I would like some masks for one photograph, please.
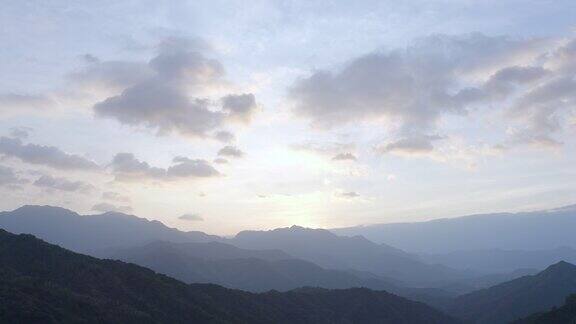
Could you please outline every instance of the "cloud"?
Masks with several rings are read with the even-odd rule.
[[[353,154],[348,152],[346,153],[340,153],[332,157],[332,160],[337,161],[357,161],[357,157]]]
[[[28,138],[29,134],[33,129],[29,127],[12,127],[10,130],[10,137],[15,138],[21,139],[25,139]]]
[[[289,98],[294,103],[293,110],[295,116],[308,120],[313,127],[326,130],[355,123],[362,123],[382,128],[386,131],[388,144],[380,145],[382,153],[414,153],[423,154],[434,151],[435,136],[443,136],[442,119],[452,116],[467,116],[472,112],[481,109],[498,109],[502,115],[501,122],[515,130],[501,135],[507,145],[533,142],[553,144],[559,144],[551,135],[562,129],[567,112],[573,112],[576,105],[575,79],[576,75],[576,40],[556,39],[519,39],[471,34],[457,36],[437,35],[423,38],[402,49],[369,53],[353,59],[339,68],[331,70],[315,70],[307,77],[298,80],[289,88]]]
[[[93,90],[114,91],[121,91],[127,88],[145,80],[151,76],[153,72],[148,65],[140,62],[118,61],[101,61],[97,58],[93,56],[85,56],[87,64],[81,69],[72,73],[68,76],[70,80],[75,85],[85,89]]]
[[[9,115],[15,115],[25,113],[36,112],[41,111],[39,112],[45,111],[53,107],[55,103],[50,97],[42,95],[16,94],[17,93],[6,93],[4,94],[0,94],[0,114]]]
[[[337,194],[339,197],[344,198],[351,199],[360,197],[360,193],[359,195],[357,192],[352,191],[350,192],[344,192]]]
[[[354,149],[355,145],[352,143],[326,142],[319,142],[310,141],[302,143],[294,144],[290,145],[293,150],[309,152],[317,154],[329,156],[334,157],[339,154],[343,151],[349,151]]]
[[[256,111],[257,107],[254,94],[242,94],[240,95],[228,95],[222,98],[222,110],[228,113],[228,119],[246,124],[250,123]]]
[[[18,175],[12,168],[0,165],[0,186],[6,186],[12,188],[16,188],[20,186],[22,184],[24,184],[28,182],[27,180],[20,177]]]
[[[229,85],[224,78],[225,72],[220,62],[206,57],[195,43],[174,40],[162,43],[158,48],[158,54],[149,61],[145,69],[151,72],[136,76],[132,67],[117,68],[123,63],[116,62],[115,67],[105,68],[99,63],[98,72],[92,71],[75,76],[87,82],[97,81],[125,87],[122,91],[94,105],[94,113],[99,117],[115,119],[123,124],[144,127],[156,130],[159,135],[176,133],[188,137],[211,138],[211,134],[231,122],[249,123],[256,108],[254,94],[227,94],[214,101]],[[116,69],[120,70],[118,78],[114,78]],[[223,133],[216,137],[220,140],[226,137]]]
[[[193,214],[187,213],[189,214],[185,214],[178,217],[178,219],[188,221],[203,221],[204,219],[198,214]]]
[[[443,139],[439,136],[432,136],[422,135],[417,137],[408,137],[399,139],[393,142],[389,143],[377,148],[377,151],[381,153],[391,153],[401,155],[424,155],[433,151],[434,149],[433,142]]]
[[[87,193],[91,192],[94,188],[93,186],[84,182],[80,181],[72,181],[62,177],[55,177],[48,175],[44,175],[39,178],[33,183],[35,186],[44,188],[48,189],[52,189],[61,191],[74,192]]]
[[[235,137],[231,132],[225,131],[217,131],[213,136],[213,138],[221,142],[225,143],[229,143],[233,141],[234,141]]]
[[[201,159],[190,159],[186,157],[175,157],[171,166],[167,168],[152,167],[146,162],[137,160],[134,155],[130,153],[117,153],[113,159],[110,166],[117,181],[136,181],[149,179],[163,181],[169,181],[185,179],[204,178],[216,177],[222,175],[206,161]]]
[[[217,158],[212,162],[219,164],[227,164],[230,162],[226,159],[222,158]]]
[[[235,158],[241,158],[246,154],[235,146],[225,146],[218,151],[217,155],[220,156]]]
[[[103,192],[101,197],[102,199],[117,202],[130,202],[130,198],[119,193],[115,192],[107,191],[108,192]]]
[[[0,137],[0,153],[8,157],[17,158],[25,162],[32,164],[43,165],[62,170],[96,170],[100,168],[96,163],[78,155],[66,153],[54,146],[47,146],[32,144],[24,144],[20,139],[16,138]]]
[[[112,212],[127,213],[132,212],[132,208],[129,206],[117,206],[113,204],[105,203],[97,203],[99,204],[95,204],[92,208],[92,210],[106,213],[107,212]]]

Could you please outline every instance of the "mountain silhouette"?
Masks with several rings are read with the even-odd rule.
[[[569,324],[576,323],[576,294],[572,294],[566,298],[565,304],[558,308],[553,308],[552,310],[545,312],[537,313],[525,318],[513,322],[513,324]]]
[[[553,307],[562,305],[566,297],[576,291],[576,265],[561,261],[549,267],[536,275],[526,276],[458,297],[449,309],[449,313],[460,318],[476,323],[489,323],[493,324],[506,323],[529,315],[533,313],[547,310]]]
[[[214,285],[189,285],[139,266],[118,261],[104,260],[72,252],[25,234],[17,235],[0,230],[0,322],[9,323],[242,323],[457,323],[453,319],[421,303],[413,302],[386,292],[378,292],[365,289],[329,290],[314,288],[305,288],[284,293],[276,292],[257,294],[228,289]]]
[[[401,289],[393,283],[382,278],[360,278],[346,271],[328,270],[310,262],[293,258],[285,253],[274,250],[252,250],[242,249],[223,243],[183,243],[155,242],[141,247],[120,250],[113,253],[110,257],[137,264],[170,276],[188,283],[213,283],[227,287],[256,292],[260,292],[272,290],[285,291],[306,286],[318,287],[335,289],[340,288],[365,287],[378,290],[398,291]]]
[[[462,250],[488,250],[492,249],[513,250],[538,250],[555,249],[563,246],[576,247],[576,237],[573,230],[576,226],[576,205],[554,209],[531,212],[486,214],[433,220],[424,222],[380,224],[330,230],[338,235],[361,235],[377,243],[385,243],[412,253],[442,254]]]
[[[361,236],[349,237],[335,235],[327,230],[306,228],[295,226],[268,231],[241,231],[235,238],[230,240],[200,232],[184,232],[166,226],[159,222],[120,213],[110,213],[83,216],[64,208],[45,206],[24,206],[13,211],[0,213],[0,227],[15,233],[30,233],[51,243],[60,245],[68,249],[98,257],[110,256],[115,251],[122,248],[140,247],[149,243],[160,241],[179,243],[198,242],[223,242],[251,250],[267,250],[274,249],[286,252],[289,256],[316,264],[323,268],[349,271],[354,270],[373,273],[379,278],[402,282],[410,286],[423,287],[438,286],[458,280],[469,278],[473,275],[465,271],[457,271],[446,267],[426,264],[413,255],[387,245],[374,243]],[[237,258],[247,258],[239,254]],[[250,258],[262,258],[254,255]]]
[[[205,242],[223,240],[219,237],[196,231],[185,232],[170,228],[158,221],[151,221],[131,215],[114,212],[108,212],[103,214],[82,216],[74,212],[63,208],[47,206],[24,206],[10,212],[0,212],[0,228],[15,233],[29,233],[50,242],[78,252],[93,254],[98,254],[102,250],[118,247],[138,246],[154,241],[163,240],[175,242]]]
[[[344,236],[339,236],[329,231],[321,229],[313,229],[294,226],[267,231],[244,231],[237,234],[230,242],[237,246],[250,249],[273,248],[282,250],[295,257],[315,263],[325,268],[338,269],[354,269],[371,272],[375,274],[400,280],[415,286],[437,285],[443,282],[448,282],[468,277],[473,275],[463,271],[457,271],[446,267],[426,264],[418,260],[417,256],[412,255],[388,245],[374,243],[361,236],[348,237]]]
[[[509,250],[499,249],[458,251],[442,254],[438,254],[420,255],[421,259],[429,263],[440,264],[457,269],[467,269],[482,273],[498,273],[509,272],[521,269],[535,269],[542,270],[551,264],[556,263],[563,260],[572,263],[576,263],[576,249],[564,246],[553,249],[541,250]]]

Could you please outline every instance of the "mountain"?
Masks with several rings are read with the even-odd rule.
[[[370,271],[376,273],[378,278],[385,277],[393,278],[397,281],[405,281],[410,285],[423,286],[438,285],[456,278],[466,278],[463,271],[459,272],[440,266],[431,266],[416,260],[416,257],[389,246],[371,242],[362,237],[339,237],[328,231],[307,229],[295,227],[267,232],[240,232],[233,241],[200,232],[185,232],[170,228],[157,221],[151,221],[134,216],[120,213],[108,213],[84,216],[62,208],[46,206],[24,206],[13,211],[0,213],[0,227],[15,233],[30,233],[50,242],[75,251],[98,257],[107,257],[120,248],[138,247],[156,241],[162,241],[179,243],[194,242],[225,242],[252,250],[276,249],[285,251],[288,249],[299,254],[284,254],[283,259],[296,258],[315,263],[326,269]],[[261,233],[273,234],[270,240],[250,240]],[[254,258],[261,259],[262,255],[255,255],[250,256],[238,254],[236,258]],[[224,251],[206,250],[205,253],[217,254]],[[252,286],[258,291],[265,286]],[[296,242],[296,248],[292,249],[291,242]],[[215,249],[223,245],[211,245]],[[238,267],[243,266],[247,270],[246,266],[238,263]],[[217,281],[224,285],[226,281]]]
[[[363,289],[331,290],[307,288],[284,293],[276,292],[257,294],[228,289],[214,285],[189,285],[139,266],[118,261],[102,260],[72,252],[25,234],[17,235],[0,230],[0,322],[5,323],[241,323],[457,323],[453,319],[421,303],[413,302],[391,294]]]
[[[457,271],[441,266],[430,265],[417,260],[417,257],[387,245],[374,243],[361,236],[348,237],[336,235],[329,231],[321,229],[312,229],[293,226],[289,228],[282,228],[269,231],[244,231],[237,234],[230,242],[239,247],[250,249],[260,249],[264,247],[283,250],[294,257],[312,262],[326,268],[347,270],[352,269],[369,272],[403,281],[411,285],[422,286],[433,285],[465,278],[471,275],[463,271]]]
[[[89,215],[83,216],[63,208],[47,206],[24,206],[10,212],[0,212],[0,228],[15,233],[30,233],[51,243],[63,246],[74,251],[92,254],[98,254],[100,250],[116,247],[137,246],[154,241],[162,240],[176,242],[205,242],[223,240],[219,237],[195,231],[191,232],[183,232],[176,229],[170,228],[159,222],[120,213],[110,212],[98,215]]]
[[[565,304],[561,307],[553,309],[549,311],[534,314],[526,318],[513,322],[513,324],[565,324],[576,323],[576,294],[572,294],[566,298]]]
[[[399,288],[392,283],[379,279],[362,279],[344,271],[328,270],[306,261],[295,259],[285,253],[274,250],[252,250],[242,249],[223,243],[180,243],[156,242],[141,247],[119,250],[110,257],[144,266],[188,283],[213,283],[227,287],[256,292],[273,290],[286,291],[301,287],[308,286],[327,288],[341,288],[364,287],[379,290],[397,291]]]
[[[562,261],[548,267],[544,271],[532,276],[526,276],[491,287],[458,297],[447,311],[452,315],[475,323],[488,323],[492,324],[505,323],[527,316],[533,313],[547,310],[555,306],[560,306],[568,295],[576,292],[576,265]]]
[[[545,268],[549,265],[563,260],[572,263],[576,263],[576,249],[568,247],[561,247],[554,249],[528,251],[520,250],[506,250],[500,249],[480,250],[458,251],[442,254],[438,254],[420,255],[423,261],[435,264],[440,264],[457,269],[466,269],[486,273],[495,273],[510,272],[519,269],[537,269],[541,270]]]
[[[556,209],[532,212],[488,214],[468,216],[448,219],[440,219],[424,222],[383,224],[336,229],[330,230],[339,235],[361,235],[375,242],[389,244],[405,251],[416,253],[439,254],[453,252],[459,250],[488,250],[492,249],[515,250],[532,250],[553,249],[564,246],[576,247],[576,237],[573,230],[576,226],[576,205]]]

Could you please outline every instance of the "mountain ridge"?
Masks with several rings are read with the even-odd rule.
[[[476,323],[496,324],[501,323],[507,323],[534,313],[547,310],[555,306],[561,306],[567,296],[576,291],[576,265],[561,261],[548,267],[544,270],[534,275],[525,276],[484,289],[457,297],[447,311],[457,317]]]
[[[73,252],[45,242],[29,234],[13,234],[0,229],[0,322],[13,322],[69,323],[74,322],[97,323],[313,323],[325,324],[332,323],[457,323],[457,321],[421,303],[415,302],[384,292],[377,292],[360,288],[344,290],[302,289],[284,293],[274,292],[255,294],[204,284],[189,285],[139,266],[119,261],[103,260]]]

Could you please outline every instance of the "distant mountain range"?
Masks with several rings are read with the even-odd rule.
[[[31,322],[54,323],[68,322],[177,323],[184,322],[207,323],[453,323],[457,321],[425,305],[404,299],[398,296],[427,303],[465,322],[499,324],[517,320],[521,323],[545,323],[546,318],[556,321],[573,316],[573,303],[561,306],[567,296],[576,292],[576,266],[561,260],[574,261],[574,249],[567,247],[529,251],[497,249],[456,251],[448,253],[415,255],[385,244],[377,244],[361,236],[340,236],[326,230],[304,228],[296,226],[268,231],[243,231],[231,240],[199,232],[185,232],[166,227],[162,223],[119,213],[83,216],[62,208],[43,206],[25,206],[14,211],[0,213],[0,227],[18,233],[31,233],[52,243],[88,254],[135,263],[163,274],[120,261],[102,260],[71,252],[27,235],[16,235],[0,230],[0,322]],[[560,219],[566,226],[574,216],[571,208],[549,211],[550,217],[514,215],[542,224]],[[231,290],[213,284],[244,290]],[[521,234],[510,232],[517,240]],[[474,245],[463,240],[462,246]],[[527,240],[534,233],[526,231]],[[478,217],[480,225],[485,217]],[[554,244],[547,241],[542,246]]]
[[[138,246],[155,241],[162,240],[174,242],[202,242],[219,241],[223,238],[197,231],[185,232],[170,228],[158,221],[150,221],[146,219],[120,213],[110,212],[98,215],[81,215],[63,208],[48,206],[24,206],[10,212],[0,212],[0,228],[15,233],[30,233],[51,243],[59,245],[71,250],[84,253],[96,254],[103,250],[120,247]]]
[[[432,265],[419,261],[416,256],[387,245],[374,243],[361,236],[346,237],[337,235],[329,231],[321,229],[311,229],[295,226],[288,228],[281,228],[269,231],[244,231],[237,234],[230,242],[237,246],[250,249],[265,247],[282,250],[295,257],[315,263],[326,268],[349,270],[354,269],[371,272],[375,274],[400,280],[412,285],[422,286],[437,285],[441,283],[467,278],[472,278],[474,274],[463,271],[458,271],[439,265]]]
[[[46,206],[24,206],[13,211],[0,213],[0,227],[15,233],[30,233],[50,242],[75,251],[97,256],[109,256],[111,252],[121,248],[135,248],[157,241],[180,243],[201,242],[225,242],[243,248],[253,250],[274,249],[281,250],[291,257],[314,263],[326,269],[355,270],[374,273],[378,277],[388,277],[398,281],[404,281],[407,285],[427,287],[472,277],[468,272],[453,270],[447,267],[426,264],[413,255],[383,244],[376,244],[360,236],[350,237],[338,236],[326,230],[318,229],[308,229],[296,226],[270,231],[243,231],[231,240],[199,232],[184,232],[168,227],[157,221],[150,221],[135,216],[118,213],[108,213],[84,216],[62,208]],[[245,258],[241,255],[236,258]]]
[[[0,230],[0,322],[7,323],[246,323],[392,323],[428,323],[449,324],[457,321],[424,304],[410,301],[386,292],[378,292],[365,289],[329,290],[314,288],[304,288],[284,293],[274,292],[255,294],[223,288],[215,285],[188,285],[142,267],[117,261],[101,260],[69,251],[42,241],[30,235],[16,235]]]
[[[533,212],[487,214],[445,219],[440,219],[424,222],[384,224],[371,225],[337,229],[331,229],[335,234],[348,236],[361,235],[374,242],[390,244],[395,247],[412,253],[439,254],[470,250],[491,250],[495,249],[510,250],[545,250],[554,249],[565,246],[576,248],[576,236],[573,231],[576,226],[576,204],[556,209]]]
[[[536,312],[546,311],[555,306],[561,306],[567,296],[576,292],[576,265],[562,261],[549,267],[545,270],[533,276],[526,276],[485,289],[480,290],[458,297],[447,310],[450,314],[473,323],[492,324],[507,323],[527,316]]]
[[[344,271],[328,270],[310,262],[297,259],[277,250],[253,250],[241,249],[228,244],[214,242],[210,243],[182,243],[156,242],[141,247],[119,250],[108,257],[122,260],[144,266],[188,283],[213,283],[232,288],[255,292],[260,292],[272,290],[286,291],[305,286],[329,288],[333,289],[340,288],[363,287],[379,290],[395,291],[400,290],[395,284],[382,278],[361,278]]]
[[[420,255],[421,259],[426,262],[434,264],[442,264],[455,269],[470,270],[486,273],[498,273],[509,272],[521,269],[535,269],[542,270],[551,264],[556,263],[563,260],[572,263],[576,263],[576,249],[569,247],[560,247],[555,249],[526,251],[524,250],[506,250],[500,249],[459,251],[442,254],[438,254]]]
[[[170,228],[159,222],[120,213],[108,213],[84,216],[62,208],[46,206],[24,206],[13,211],[0,213],[0,227],[15,233],[30,233],[50,242],[75,251],[98,257],[116,257],[149,267],[188,282],[216,282],[225,286],[253,291],[263,291],[269,289],[286,290],[306,285],[313,285],[328,288],[341,288],[358,286],[389,290],[420,299],[422,290],[399,290],[392,287],[405,287],[441,288],[434,290],[429,290],[427,294],[446,296],[467,292],[512,278],[507,268],[492,272],[474,268],[474,250],[471,257],[467,257],[465,251],[451,259],[449,255],[437,255],[417,256],[387,245],[374,243],[361,236],[348,237],[336,235],[330,231],[319,229],[309,229],[296,226],[268,231],[245,231],[230,239],[195,231],[185,232]],[[171,244],[172,254],[157,251],[161,246],[167,249],[167,243],[188,243],[181,248]],[[566,256],[558,253],[552,258],[541,258],[540,266],[544,267],[545,262]],[[160,254],[169,260],[158,262]],[[254,262],[244,262],[238,259],[254,259]],[[482,273],[503,272],[487,276]],[[491,265],[479,258],[482,265]],[[516,270],[512,261],[508,267]],[[114,256],[122,250],[126,253]],[[509,262],[515,258],[503,258]],[[459,264],[457,258],[461,258],[463,262]],[[212,243],[195,245],[191,243]],[[166,242],[163,246],[157,242]],[[261,280],[267,277],[269,281]]]

